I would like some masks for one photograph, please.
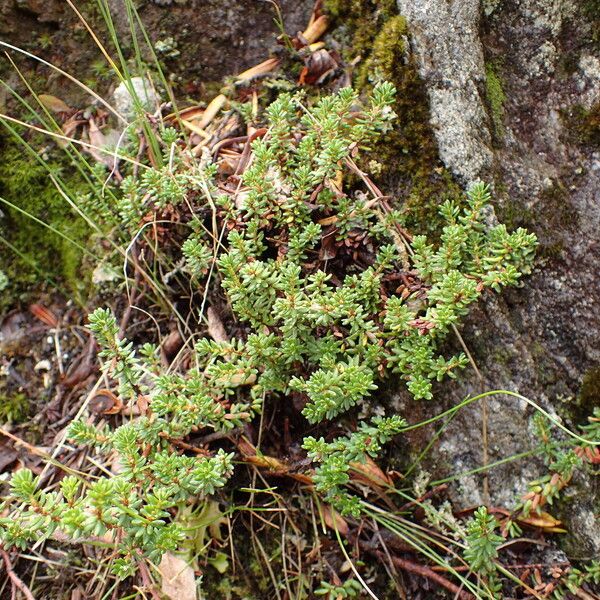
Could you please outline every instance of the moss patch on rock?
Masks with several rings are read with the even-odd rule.
[[[395,0],[324,0],[324,10],[334,19],[336,26],[347,33],[352,42],[352,52],[356,55],[368,52],[372,45],[374,37],[388,19],[398,14]]]
[[[496,64],[492,63],[486,63],[486,97],[489,107],[495,134],[500,139],[504,134],[504,126],[503,122],[504,114],[504,104],[506,99],[501,80],[498,74],[498,68]]]
[[[588,109],[578,105],[571,107],[568,111],[563,114],[567,127],[574,137],[576,141],[583,145],[590,146],[594,148],[600,148],[600,101]]]
[[[600,366],[587,371],[583,378],[579,392],[574,402],[573,412],[578,420],[583,423],[593,412],[594,408],[600,406]]]
[[[405,213],[406,226],[416,231],[436,233],[439,221],[438,208],[447,197],[459,198],[463,192],[439,159],[437,147],[431,126],[427,94],[409,47],[409,31],[405,18],[398,14],[396,2],[377,2],[358,0],[326,0],[325,7],[339,27],[334,34],[344,39],[348,62],[360,58],[354,75],[356,88],[367,91],[379,80],[393,81],[398,91],[394,109],[398,116],[394,129],[380,140],[373,152],[376,162],[382,166],[378,178],[384,188],[394,191],[399,201],[398,205]]]

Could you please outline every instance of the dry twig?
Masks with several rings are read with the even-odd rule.
[[[0,554],[2,557],[4,562],[7,575],[11,581],[14,590],[15,588],[21,591],[27,600],[36,600],[32,593],[23,581],[18,577],[14,571],[10,558],[8,554],[4,549],[0,549]]]

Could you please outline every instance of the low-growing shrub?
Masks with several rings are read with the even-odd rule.
[[[383,82],[364,105],[352,89],[343,89],[310,107],[302,95],[283,94],[267,110],[267,125],[258,132],[239,186],[217,186],[217,166],[206,156],[198,161],[178,145],[168,130],[170,166],[146,170],[142,178],[125,180],[119,218],[135,227],[146,212],[178,206],[193,192],[196,209],[189,223],[194,232],[183,245],[184,270],[197,286],[220,285],[242,333],[229,341],[202,337],[195,345],[190,368],[185,372],[163,368],[156,359],[157,348],[149,343],[137,349],[120,335],[113,313],[99,308],[90,315],[90,327],[101,347],[105,372],[116,383],[120,399],[140,414],[115,428],[94,425],[89,419],[71,424],[70,440],[96,448],[113,472],[88,481],[72,474],[61,481],[59,490],[44,491],[30,470],[17,471],[11,481],[10,515],[0,519],[0,535],[5,546],[27,547],[33,540],[50,537],[58,530],[78,540],[102,539],[114,543],[121,557],[113,564],[117,575],[129,575],[142,555],[157,563],[164,552],[176,549],[185,535],[177,517],[180,508],[223,487],[232,473],[234,454],[223,449],[194,451],[182,441],[200,429],[227,433],[251,421],[267,402],[294,403],[310,425],[342,419],[350,410],[374,401],[374,394],[385,378],[400,377],[416,401],[432,399],[432,382],[454,377],[468,362],[464,354],[445,356],[443,343],[482,294],[516,284],[530,270],[537,239],[522,229],[512,232],[492,220],[489,189],[481,183],[471,186],[462,205],[441,202],[442,235],[437,242],[404,230],[403,218],[361,169],[371,144],[393,121],[394,86]],[[336,439],[306,436],[303,447],[317,467],[312,477],[317,491],[342,514],[359,515],[360,501],[347,491],[350,465],[377,456],[383,445],[407,426],[402,414],[365,419],[356,429]],[[486,514],[480,512],[468,535],[472,541],[481,529],[494,542],[493,525]],[[359,190],[348,194],[343,185],[351,178]],[[484,566],[491,571],[492,550]]]

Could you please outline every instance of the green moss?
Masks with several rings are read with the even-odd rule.
[[[334,19],[335,25],[346,30],[352,41],[352,52],[356,55],[361,55],[369,52],[374,36],[388,18],[397,14],[396,0],[324,0],[324,10]]]
[[[392,79],[399,74],[397,70],[397,61],[403,59],[406,54],[406,46],[408,30],[405,18],[399,15],[388,18],[374,39],[370,55],[359,70],[356,84],[361,89],[365,87],[374,79]]]
[[[10,393],[0,393],[0,424],[11,423],[19,423],[23,421],[28,417],[30,409],[30,403],[28,398],[22,392]]]
[[[564,418],[573,425],[583,425],[588,423],[588,419],[593,413],[595,408],[600,406],[600,367],[592,367],[583,375],[579,389],[575,395],[572,394],[572,390],[566,388],[562,396],[557,398],[562,401],[557,407],[560,416]],[[551,368],[556,379],[556,370]],[[541,382],[545,383],[542,378]]]
[[[545,246],[553,246],[558,240],[562,240],[562,234],[567,226],[577,227],[577,216],[574,212],[570,200],[570,193],[566,184],[558,179],[540,194],[539,210],[544,212],[535,216],[535,221],[544,226],[544,234],[541,238],[541,250]]]
[[[539,245],[536,255],[541,259],[555,260],[561,257],[565,249],[564,236],[565,228],[577,227],[577,215],[572,209],[570,201],[570,193],[566,183],[557,179],[539,194],[540,201],[531,207],[526,206],[519,202],[510,201],[496,207],[496,213],[501,222],[505,223],[508,229],[512,230],[522,227],[533,230],[538,235]]]
[[[563,117],[569,130],[577,141],[581,144],[590,146],[596,148],[600,147],[600,101],[589,109],[586,109],[579,105],[571,107],[567,112],[563,113]]]
[[[399,118],[393,130],[379,141],[372,154],[383,167],[377,178],[384,188],[396,193],[405,216],[406,227],[414,231],[436,234],[440,222],[438,212],[439,205],[448,197],[456,198],[462,195],[462,190],[439,160],[437,147],[430,124],[429,104],[424,85],[418,74],[417,66],[408,51],[409,32],[406,21],[398,12],[395,2],[375,2],[360,0],[326,0],[325,6],[339,27],[334,35],[345,37],[345,47],[349,49],[348,62],[360,57],[355,74],[355,85],[359,90],[368,91],[377,80],[388,80],[394,83],[398,92],[394,109]]]
[[[31,291],[34,285],[47,281],[59,281],[69,292],[80,296],[85,290],[85,282],[81,272],[82,250],[46,227],[36,222],[30,217],[2,203],[0,207],[2,214],[0,221],[0,234],[3,247],[0,253],[0,269],[6,274],[8,285],[0,300],[0,310],[4,309],[22,295]],[[81,245],[85,245],[90,233],[88,226],[70,207],[54,186],[45,167],[26,154],[22,146],[16,141],[2,136],[0,143],[3,164],[0,185],[0,197],[66,235]],[[72,189],[82,188],[82,182],[74,175],[69,175],[64,165],[53,162],[52,168],[61,170],[61,178],[69,180]]]
[[[583,417],[586,417],[592,414],[594,408],[600,405],[600,366],[589,370],[584,376],[579,392],[575,401],[578,411],[581,412]]]
[[[504,104],[507,99],[503,90],[502,83],[497,73],[497,66],[492,63],[486,63],[486,96],[490,111],[495,133],[498,137],[504,136],[504,126],[503,122],[504,112]]]
[[[495,348],[492,353],[493,361],[494,365],[508,365],[514,358],[513,353],[508,349],[504,347],[500,346]]]
[[[533,211],[525,207],[521,204],[513,201],[505,203],[500,207],[498,209],[498,215],[500,219],[510,230],[531,225],[535,220],[535,216]]]
[[[538,257],[543,258],[552,259],[556,259],[560,258],[563,254],[565,249],[565,245],[563,241],[558,241],[548,244],[542,245],[538,253]]]

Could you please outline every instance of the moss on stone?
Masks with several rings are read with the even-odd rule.
[[[369,56],[359,68],[356,83],[360,89],[367,87],[373,80],[382,79],[392,79],[398,75],[397,69],[398,61],[405,62],[407,50],[407,24],[405,18],[399,15],[388,18],[374,38]]]
[[[519,227],[526,227],[535,222],[535,216],[534,211],[526,207],[519,203],[513,201],[505,203],[497,208],[498,216],[502,223],[506,224],[508,229],[513,230]]]
[[[557,239],[562,240],[565,228],[570,226],[577,227],[578,223],[578,216],[573,209],[570,200],[570,193],[567,184],[559,179],[555,179],[551,185],[541,192],[539,196],[541,201],[538,206],[543,213],[536,215],[534,222],[543,224],[544,230],[540,240],[542,246],[555,244]]]
[[[398,14],[395,0],[324,0],[324,10],[335,20],[335,25],[347,31],[352,41],[352,46],[348,47],[355,56],[369,53],[374,37],[388,18]]]
[[[9,283],[0,300],[0,310],[4,309],[38,285],[49,280],[61,282],[70,293],[80,296],[87,288],[81,271],[82,259],[81,249],[24,214],[2,203],[0,207],[0,234],[5,242],[0,241],[3,247],[0,253],[0,268],[6,275]],[[3,160],[2,178],[0,182],[0,197],[66,235],[81,245],[86,245],[90,232],[88,226],[72,209],[56,189],[45,168],[32,157],[26,155],[18,141],[1,136],[0,143]],[[55,161],[51,167],[62,170],[61,176],[68,179],[74,188],[82,188],[82,182],[74,175],[68,175],[66,166]]]
[[[360,0],[327,0],[324,5],[340,26],[338,35],[345,37],[345,45],[349,53],[347,60],[360,59],[355,75],[355,86],[362,91],[368,91],[377,80],[387,80],[393,82],[397,89],[397,99],[394,109],[398,116],[394,129],[379,141],[372,154],[383,167],[377,178],[384,188],[395,192],[405,216],[406,226],[416,232],[437,233],[440,221],[438,211],[440,204],[448,197],[457,198],[462,196],[462,190],[439,160],[437,147],[431,126],[427,94],[408,46],[409,32],[405,18],[399,15],[395,2],[375,2]]]
[[[600,367],[596,367],[591,369],[584,375],[580,389],[576,399],[576,404],[578,408],[583,414],[584,417],[591,415],[595,407],[600,406]]]
[[[527,206],[519,202],[513,201],[503,203],[495,207],[499,220],[506,225],[509,230],[514,230],[521,226],[534,231],[538,237],[539,246],[536,252],[538,259],[554,260],[561,257],[565,249],[565,228],[576,228],[578,224],[578,217],[571,204],[570,195],[567,182],[560,179],[554,179],[550,185],[539,193],[539,201],[531,206]],[[500,185],[498,191],[508,192]]]
[[[588,109],[578,105],[571,107],[570,110],[563,114],[568,128],[572,133],[576,140],[581,144],[590,146],[596,148],[600,148],[600,101]]]
[[[496,64],[492,63],[486,63],[486,97],[489,107],[495,134],[499,138],[503,137],[504,133],[504,126],[503,122],[504,114],[504,105],[506,98],[498,72],[498,68]]]

